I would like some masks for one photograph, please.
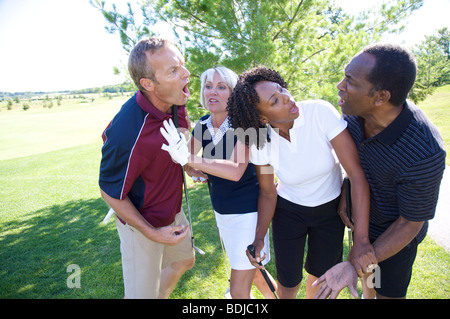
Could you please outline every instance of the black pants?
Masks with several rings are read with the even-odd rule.
[[[392,298],[402,298],[406,296],[408,287],[411,279],[414,261],[415,261],[417,253],[418,243],[415,237],[409,244],[396,254],[378,264],[379,268],[373,272],[379,271],[378,276],[373,276],[373,280],[379,280],[379,282],[374,282],[374,287],[377,293],[378,293],[385,297]]]
[[[272,233],[278,281],[284,286],[289,288],[297,286],[302,280],[303,261],[306,239],[308,239],[308,244],[305,268],[308,273],[314,276],[319,277],[336,264],[342,261],[343,248],[344,225],[337,213],[340,197],[325,204],[315,207],[307,207],[298,205],[278,196],[276,209],[272,223]]]

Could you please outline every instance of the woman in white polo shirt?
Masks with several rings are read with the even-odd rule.
[[[312,283],[330,268],[342,260],[344,224],[337,213],[341,194],[342,179],[341,164],[352,183],[352,194],[354,245],[349,257],[353,264],[362,268],[377,261],[368,239],[369,201],[369,186],[362,170],[354,143],[346,129],[346,123],[331,104],[322,100],[295,102],[287,89],[287,85],[278,72],[264,67],[260,67],[243,73],[228,102],[228,114],[232,127],[240,133],[240,140],[250,148],[250,160],[255,166],[260,186],[260,193],[258,203],[258,223],[253,244],[257,252],[261,250],[264,244],[263,239],[271,222],[278,281],[278,295],[282,298],[295,298],[302,280],[303,258],[306,240],[308,237],[308,250],[305,265],[305,269],[309,274],[306,286],[306,298],[313,298],[318,288],[311,288]],[[274,174],[278,179],[278,186],[274,181]],[[255,264],[255,259],[249,256],[250,260]],[[257,254],[257,260],[262,258]]]

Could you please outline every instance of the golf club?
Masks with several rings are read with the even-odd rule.
[[[182,166],[182,170],[184,189],[186,204],[188,212],[189,222],[191,234],[192,247],[201,255],[205,255],[205,252],[199,248],[195,246],[194,241],[194,236],[192,223],[191,214],[188,195],[187,185],[184,166]],[[177,106],[173,104],[172,108],[173,116],[173,120],[176,128],[180,127],[179,126],[179,121],[178,117]]]
[[[193,248],[200,254],[205,256],[205,252],[199,248],[195,246],[194,241],[194,236],[192,223],[191,216],[189,201],[188,196],[187,186],[184,168],[183,166],[183,178],[185,194],[186,203],[188,212],[189,222],[191,233],[191,239]]]
[[[110,219],[115,212],[113,209],[114,208],[110,208],[106,216],[104,217],[103,221],[106,225]]]
[[[265,269],[260,269],[261,272],[264,278],[270,289],[276,298],[277,299],[279,299],[277,295],[274,287]],[[249,251],[253,258],[255,258],[255,248],[253,245],[249,245],[247,248],[248,252]],[[258,265],[262,266],[262,263],[260,262],[259,261]]]
[[[344,178],[344,185],[346,201],[346,207],[347,217],[349,218],[350,222],[352,222],[352,218],[351,205],[352,205],[351,200],[351,188],[350,181],[348,177]],[[348,232],[349,252],[352,247],[353,235],[353,234],[350,228],[348,227],[347,226]]]

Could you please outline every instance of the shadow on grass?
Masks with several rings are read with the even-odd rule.
[[[2,266],[0,270],[0,298],[119,298],[123,295],[119,246],[119,240],[113,224],[103,225],[102,220],[107,208],[102,199],[93,199],[67,202],[63,205],[50,206],[31,213],[20,220],[5,223],[2,230],[0,258]],[[67,270],[68,266],[73,264],[78,265],[81,271],[80,278],[81,288],[68,288],[67,281],[69,276],[76,273]]]
[[[108,207],[101,198],[93,199],[68,202],[64,204],[51,206],[32,212],[22,218],[4,224],[0,237],[0,298],[16,298],[20,299],[41,298],[123,298],[123,287],[119,241],[113,218],[106,226],[102,221]],[[228,284],[217,228],[206,185],[197,185],[189,189],[189,197],[196,245],[206,252],[205,257],[197,254],[196,265],[184,275],[170,298],[222,298]],[[69,265],[77,265],[80,269],[80,288],[69,288],[67,284],[68,280],[73,283],[75,272],[68,270]],[[188,214],[185,202],[183,202],[184,213]]]
[[[113,219],[106,226],[102,221],[108,207],[101,198],[76,201],[71,201],[61,205],[50,206],[30,213],[17,220],[3,224],[0,240],[0,298],[16,298],[20,299],[41,298],[102,298],[106,299],[123,297],[123,287],[119,241]],[[197,185],[189,189],[189,198],[196,245],[206,252],[204,256],[197,254],[195,266],[184,274],[170,298],[182,299],[222,299],[228,286],[228,280],[215,219],[206,185]],[[80,269],[80,288],[69,288],[67,282],[75,283],[68,277],[76,273],[67,269],[71,265],[77,265]],[[276,277],[275,264],[273,260],[266,267],[272,275]],[[183,207],[187,216],[188,212],[184,201]]]
[[[205,255],[196,254],[196,261],[194,267],[184,274],[170,298],[178,298],[183,299],[187,298],[198,299],[220,299],[224,298],[224,294],[228,287],[228,281],[217,227],[208,191],[206,184],[197,184],[189,189],[189,201],[191,212],[195,245],[205,251]],[[188,218],[188,212],[185,200],[183,199],[183,210]]]
[[[198,185],[193,188],[189,189],[189,198],[193,222],[195,244],[207,253],[203,256],[196,254],[196,263],[194,267],[183,276],[179,283],[177,288],[172,294],[171,298],[196,298],[223,299],[229,284],[224,263],[221,245],[214,215],[206,185]],[[272,239],[270,239],[271,249],[271,261],[265,266],[268,272],[276,279],[276,271]],[[305,299],[305,287],[306,279],[308,274],[303,270],[304,279],[297,298],[301,299]],[[346,237],[343,243],[343,257],[345,261],[348,254],[348,241]],[[258,298],[264,298],[254,287],[253,292],[254,296]],[[182,205],[187,215],[186,204]],[[346,297],[346,292],[341,294]],[[308,251],[306,246],[305,253]]]

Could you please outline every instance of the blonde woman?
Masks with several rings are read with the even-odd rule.
[[[232,298],[242,299],[251,297],[251,288],[253,282],[266,298],[274,297],[261,274],[249,261],[246,252],[247,246],[253,242],[257,221],[257,206],[259,187],[254,165],[248,162],[248,148],[238,141],[228,121],[227,105],[228,99],[238,80],[238,76],[228,68],[222,67],[207,69],[201,76],[201,104],[210,112],[198,121],[194,129],[189,144],[191,153],[195,155],[202,151],[202,158],[192,155],[188,164],[190,168],[186,167],[189,175],[207,178],[210,184],[211,199],[218,228],[231,266],[230,291]],[[260,255],[267,255],[264,265],[270,260],[269,253],[269,236],[268,231],[265,236],[265,248]],[[228,165],[230,169],[224,169],[224,165]]]

